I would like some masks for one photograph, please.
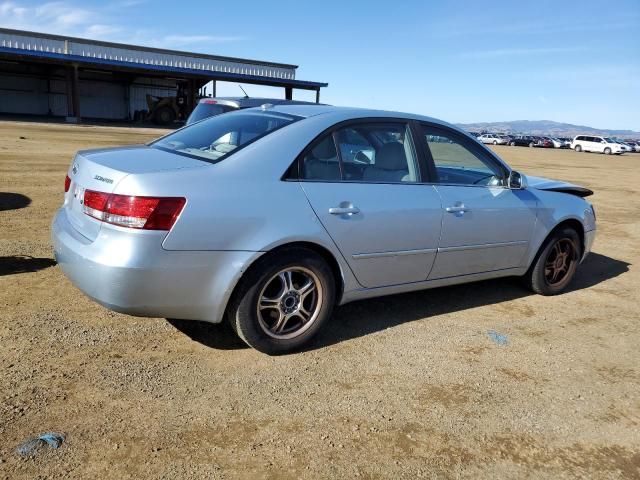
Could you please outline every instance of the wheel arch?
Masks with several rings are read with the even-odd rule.
[[[225,309],[225,316],[230,304],[232,304],[242,283],[253,270],[259,262],[263,261],[271,256],[277,255],[281,252],[291,249],[306,249],[314,252],[324,259],[329,266],[333,274],[335,285],[336,298],[335,299],[335,305],[339,305],[344,292],[345,280],[342,269],[338,261],[330,250],[320,244],[308,241],[291,241],[273,247],[255,259],[246,267],[234,286]]]
[[[547,243],[547,242],[551,236],[561,229],[568,227],[576,231],[580,240],[580,249],[581,247],[580,258],[586,249],[585,240],[585,229],[583,223],[577,218],[569,217],[571,218],[566,218],[557,223],[547,234],[538,246],[535,254],[529,266],[530,269],[534,265],[537,259]]]

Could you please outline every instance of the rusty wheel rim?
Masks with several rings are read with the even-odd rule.
[[[548,254],[546,259],[544,272],[545,280],[549,286],[555,287],[564,286],[571,278],[577,262],[577,249],[574,241],[568,238],[564,238],[559,240],[553,245]]]

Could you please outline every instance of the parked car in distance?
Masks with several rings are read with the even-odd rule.
[[[566,143],[563,139],[555,137],[549,137],[552,143],[554,148],[569,148],[569,144]]]
[[[634,152],[640,152],[640,141],[637,141],[633,140],[628,142],[627,142],[633,149]]]
[[[484,144],[502,145],[506,145],[508,141],[504,138],[496,134],[483,134],[478,137],[478,141],[479,141]]]
[[[625,152],[622,145],[607,137],[579,135],[572,140],[571,148],[578,152],[591,152],[609,154],[621,154]]]
[[[516,135],[511,137],[509,144],[511,146],[523,146],[534,147],[538,140],[534,137],[529,135]]]
[[[257,107],[264,105],[281,105],[285,104],[308,105],[315,105],[315,103],[309,102],[269,98],[247,97],[211,97],[200,99],[194,109],[186,120],[186,126],[206,118],[224,113],[241,109]]]
[[[611,139],[618,143],[622,146],[624,152],[629,152],[629,153],[634,151],[634,148],[629,142],[622,139],[616,138]]]
[[[554,148],[554,144],[551,138],[549,137],[539,137],[537,142],[535,146],[537,147],[546,148]]]
[[[531,290],[544,296],[565,291],[594,242],[596,223],[594,209],[585,199],[592,191],[565,182],[525,176],[509,167],[498,155],[457,128],[433,118],[404,113],[310,105],[279,105],[269,108],[246,109],[215,116],[166,135],[147,145],[80,151],[72,161],[65,180],[64,201],[52,223],[53,250],[60,268],[81,291],[107,308],[132,315],[199,320],[219,324],[224,318],[247,344],[265,353],[276,354],[301,348],[327,323],[335,305],[372,297],[507,276],[520,276]]]
[[[629,152],[629,153],[634,151],[634,148],[630,145],[627,143],[622,141],[618,141],[618,142],[622,147],[624,152]]]

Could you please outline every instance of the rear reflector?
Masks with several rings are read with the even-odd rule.
[[[186,199],[179,197],[146,197],[111,194],[89,190],[85,190],[84,194],[83,209],[86,214],[101,221],[125,227],[150,230],[170,230],[186,203]]]
[[[67,193],[69,190],[71,184],[71,180],[69,176],[67,175],[65,178],[64,188],[64,192]]]

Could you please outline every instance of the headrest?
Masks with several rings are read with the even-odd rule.
[[[407,170],[407,162],[404,147],[400,142],[391,142],[383,145],[377,152],[375,158],[375,167],[379,169],[390,170]]]
[[[313,156],[317,159],[329,159],[337,157],[337,153],[335,147],[332,137],[327,137],[314,147],[311,152]]]

